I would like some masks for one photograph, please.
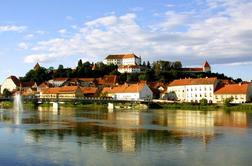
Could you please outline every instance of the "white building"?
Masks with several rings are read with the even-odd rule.
[[[234,100],[230,103],[243,103],[251,101],[252,97],[252,88],[251,84],[245,83],[242,83],[238,84],[231,84],[225,85],[222,87],[221,87],[215,91],[215,102],[218,103],[222,103],[225,99],[230,98],[231,98]]]
[[[126,84],[117,86],[112,88],[108,87],[104,88],[102,92],[103,94],[107,94],[107,96],[111,97],[118,100],[129,100],[133,101],[142,100],[149,100],[153,98],[153,93],[150,88],[149,88],[147,84],[143,83],[140,83],[136,84]]]
[[[218,82],[217,78],[213,77],[215,78],[204,78],[190,79],[192,78],[187,79],[175,80],[168,85],[168,89],[167,90],[168,94],[168,98],[173,100],[177,100],[183,102],[200,102],[201,99],[205,98],[210,103],[214,102],[214,92],[217,86]]]
[[[119,54],[117,55],[110,55],[105,58],[104,63],[105,64],[112,64],[120,66],[123,65],[140,65],[141,63],[141,57],[139,57],[134,54]]]
[[[127,65],[125,66],[119,66],[118,68],[118,72],[123,73],[137,73],[141,72],[140,66],[136,65]]]
[[[2,85],[1,90],[1,94],[3,94],[3,91],[6,89],[11,92],[18,89],[19,86],[20,88],[20,84],[21,84],[19,79],[15,76],[11,76],[7,78],[6,78]]]

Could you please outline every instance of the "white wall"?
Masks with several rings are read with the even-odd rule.
[[[202,99],[204,98],[208,100],[208,102],[214,102],[214,93],[215,85],[211,84],[207,84],[209,85],[194,85],[176,86],[168,87],[168,94],[172,92],[173,92],[176,94],[177,100],[181,101],[182,102],[198,102]]]
[[[7,79],[6,79],[2,85],[1,89],[1,93],[3,93],[4,89],[9,89],[7,90],[12,91],[16,89],[17,89],[17,87],[13,81],[11,81],[13,80],[9,78]]]

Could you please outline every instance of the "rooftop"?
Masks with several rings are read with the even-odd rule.
[[[105,87],[102,92],[105,93],[134,93],[138,92],[142,90],[146,84],[142,83],[137,83],[139,84],[125,84],[114,87],[113,88],[109,87]]]
[[[215,94],[245,94],[249,91],[248,90],[250,84],[246,83],[244,84],[228,84],[221,87],[215,91]]]
[[[205,77],[207,78],[192,78],[177,80],[172,81],[169,85],[170,86],[177,86],[192,85],[199,85],[216,84],[214,83],[218,80],[217,79],[216,77],[209,78]]]
[[[105,58],[108,59],[120,59],[135,58],[140,58],[138,57],[134,54],[116,54],[114,55],[109,55]]]

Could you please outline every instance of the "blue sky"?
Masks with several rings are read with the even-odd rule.
[[[12,75],[22,76],[38,62],[43,66],[48,67],[52,66],[57,67],[59,63],[67,67],[74,67],[79,59],[94,61],[102,61],[106,55],[116,53],[131,53],[133,52],[142,57],[143,61],[164,60],[181,60],[184,66],[199,66],[207,59],[211,65],[214,72],[224,73],[229,76],[236,78],[240,77],[245,80],[252,80],[251,68],[252,58],[252,14],[251,12],[252,4],[251,0],[159,0],[152,1],[140,0],[94,0],[90,1],[76,0],[2,0],[0,7],[0,56],[2,60],[0,62],[0,81],[2,82],[5,77]]]

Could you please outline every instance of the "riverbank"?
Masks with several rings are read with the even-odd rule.
[[[252,112],[252,104],[235,104],[228,106],[226,106],[222,104],[211,104],[203,105],[195,103],[178,103],[160,104],[152,103],[148,106],[153,109],[160,109],[177,110],[177,109],[184,110],[197,110],[214,111],[220,109],[222,109],[228,111],[241,111]]]
[[[178,110],[195,110],[210,111],[214,111],[220,109],[222,109],[226,111],[239,111],[252,112],[252,104],[238,104],[227,106],[226,106],[219,104],[211,104],[203,105],[196,103],[158,103],[160,104],[154,103],[149,103],[148,105],[149,109],[157,109]],[[106,104],[87,102],[89,103],[61,103],[60,106],[62,107],[71,108],[69,107],[75,108],[82,109],[80,108],[91,109],[107,109],[108,105]],[[28,109],[32,108],[36,108],[37,106],[44,107],[52,107],[52,104],[50,103],[37,104],[32,102],[24,102],[24,108],[28,108]],[[0,102],[0,108],[5,109],[10,109],[14,106],[13,102],[7,101],[2,101],[4,102]],[[140,106],[139,107],[129,107],[129,109],[136,110],[142,110]],[[117,107],[123,108],[123,106],[118,105]]]

